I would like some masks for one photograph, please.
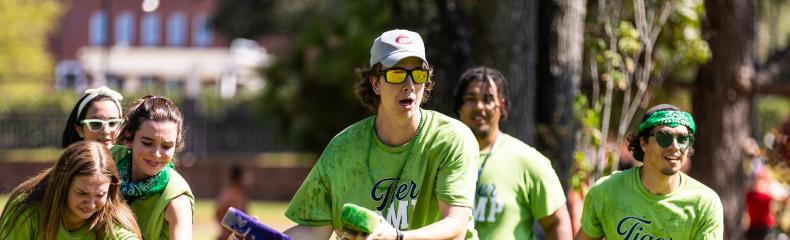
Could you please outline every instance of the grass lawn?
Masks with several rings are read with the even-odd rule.
[[[203,240],[216,239],[220,227],[213,217],[215,209],[213,199],[196,199],[195,219],[193,227],[193,239],[198,240]],[[283,214],[287,206],[287,202],[279,202],[253,201],[249,207],[248,214],[258,216],[262,222],[278,230],[282,231],[296,224],[286,218]],[[4,207],[7,200],[8,194],[0,194],[0,206]]]

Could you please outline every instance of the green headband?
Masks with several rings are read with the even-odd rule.
[[[662,125],[667,125],[670,127],[675,127],[678,125],[683,125],[687,127],[690,131],[692,135],[695,134],[696,130],[695,122],[690,114],[686,112],[669,110],[655,112],[650,115],[648,119],[644,120],[639,126],[636,134],[640,133],[644,130],[655,126]]]

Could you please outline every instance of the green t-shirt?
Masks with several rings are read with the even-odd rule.
[[[188,183],[173,167],[166,167],[161,171],[168,171],[169,177],[167,184],[162,192],[148,195],[137,198],[132,201],[127,203],[134,214],[140,228],[141,233],[146,240],[163,240],[170,239],[170,234],[168,224],[164,219],[165,213],[165,209],[172,200],[182,195],[186,195],[189,199],[192,207],[194,221],[194,196]],[[118,145],[113,148],[113,157],[117,162],[122,158],[132,158],[130,151],[127,151],[125,146]]]
[[[34,240],[39,228],[39,219],[38,214],[35,214],[33,209],[29,209],[22,213],[10,233],[6,238],[10,240]],[[67,231],[61,223],[58,230],[56,239],[60,240],[83,239],[95,239],[95,236],[93,232],[89,231],[87,223],[81,228],[74,231]],[[118,225],[114,225],[112,229],[112,236],[105,237],[104,240],[135,240],[140,239],[130,230],[122,227]],[[9,220],[7,219],[1,219],[4,222]]]
[[[285,215],[296,223],[309,226],[332,225],[334,229],[341,229],[340,217],[343,204],[353,203],[380,213],[391,225],[402,230],[417,229],[440,220],[441,216],[438,205],[439,201],[452,205],[473,208],[478,152],[476,140],[469,129],[459,121],[430,110],[422,110],[422,128],[413,146],[409,143],[394,147],[384,145],[375,134],[373,128],[375,117],[370,117],[354,124],[335,136],[324,151],[290,203]],[[466,237],[476,239],[474,229],[470,227]]]
[[[483,153],[480,158],[482,170],[477,186],[476,197],[476,205],[474,209],[475,227],[481,239],[503,240],[510,239],[535,239],[532,227],[534,221],[550,215],[565,204],[566,200],[561,184],[549,160],[536,150],[517,139],[502,132],[492,150],[488,153]]]
[[[194,197],[188,184],[173,168],[164,168],[170,172],[170,178],[167,185],[162,193],[145,196],[136,199],[128,204],[135,215],[141,231],[145,240],[170,239],[170,234],[168,224],[165,220],[164,216],[166,207],[173,199],[182,195],[187,195],[192,206],[193,218],[194,220]]]
[[[584,202],[584,208],[581,221],[582,225],[582,231],[591,237],[604,237],[611,239],[723,239],[723,207],[718,195],[711,189],[681,172],[681,182],[678,189],[668,195],[656,195],[649,192],[645,189],[640,179],[639,166],[625,171],[615,173],[598,181],[589,191]]]

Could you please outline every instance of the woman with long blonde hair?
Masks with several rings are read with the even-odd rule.
[[[0,239],[40,239],[44,240],[65,239],[142,239],[134,217],[130,209],[124,202],[119,191],[120,179],[109,150],[101,143],[93,141],[80,141],[66,148],[56,164],[26,181],[13,190],[0,217]]]

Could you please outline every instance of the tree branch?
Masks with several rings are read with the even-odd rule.
[[[760,95],[774,95],[781,96],[790,97],[790,82],[767,82],[769,83],[757,85],[757,87],[755,90],[755,94]],[[689,82],[685,82],[675,79],[671,78],[666,80],[662,85],[662,88],[673,91],[682,90],[691,91],[693,88],[693,84]]]
[[[760,94],[771,95],[776,95],[781,96],[790,97],[790,83],[785,82],[781,83],[779,83],[773,82],[768,84],[762,85],[758,85],[756,92]]]
[[[790,44],[786,48],[776,53],[769,57],[766,63],[758,68],[758,72],[756,75],[757,84],[761,89],[763,85],[768,85],[775,81],[778,77],[784,74],[790,74]]]

